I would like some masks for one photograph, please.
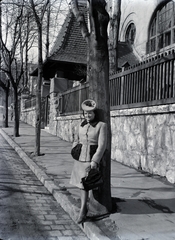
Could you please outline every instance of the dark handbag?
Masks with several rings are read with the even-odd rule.
[[[87,177],[82,178],[82,183],[84,187],[85,190],[88,191],[97,187],[101,186],[103,183],[103,179],[100,171],[96,169],[91,169],[88,174]]]
[[[79,160],[79,157],[81,152],[82,144],[77,144],[76,146],[72,148],[71,153],[72,157],[76,160]]]

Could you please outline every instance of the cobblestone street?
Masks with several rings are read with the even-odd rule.
[[[19,240],[21,239],[26,240],[40,240],[47,239],[45,240],[67,239],[79,239],[84,240],[88,239],[82,231],[72,220],[66,212],[61,207],[28,167],[19,157],[16,153],[5,141],[0,134],[0,210],[1,214],[0,223],[0,239],[4,240],[8,239]]]

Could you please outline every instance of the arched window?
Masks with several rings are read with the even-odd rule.
[[[127,42],[131,44],[135,43],[134,42],[136,31],[136,29],[134,23],[131,23],[128,27],[126,31],[125,40]]]
[[[171,1],[159,9],[157,11],[150,25],[149,36],[148,44],[148,48],[147,49],[148,53],[159,50],[174,43],[175,43],[175,5],[174,1]]]

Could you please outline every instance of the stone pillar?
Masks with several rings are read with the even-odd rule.
[[[26,114],[27,114],[25,110],[25,102],[28,98],[29,100],[28,94],[21,94],[20,109],[21,109],[20,114],[21,112],[20,116],[20,120],[25,121],[23,122],[27,122],[27,118]]]

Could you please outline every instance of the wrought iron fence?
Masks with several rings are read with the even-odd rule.
[[[173,50],[169,55],[166,54],[147,61],[141,63],[135,66],[130,67],[127,70],[121,71],[111,76],[109,81],[110,97],[110,103],[111,109],[119,109],[135,107],[164,104],[171,103],[175,102],[175,55]],[[81,110],[80,105],[82,101],[88,97],[88,88],[89,86],[87,82],[86,84],[62,93],[60,97],[61,114],[67,114],[77,112]]]
[[[24,108],[26,109],[31,108],[36,106],[36,98],[35,97],[30,99],[25,100]]]
[[[116,74],[111,77],[109,82],[110,90],[110,101],[111,107],[121,108],[125,107],[125,108],[130,106],[134,104],[135,107],[141,105],[149,105],[165,103],[170,102],[174,102],[175,92],[175,55],[173,52],[172,54],[166,55],[147,62],[141,63],[134,67],[122,72]]]
[[[60,94],[59,97],[59,109],[61,114],[75,113],[80,111],[81,109],[81,104],[84,100],[88,98],[89,94],[89,84],[87,83],[80,85]]]

